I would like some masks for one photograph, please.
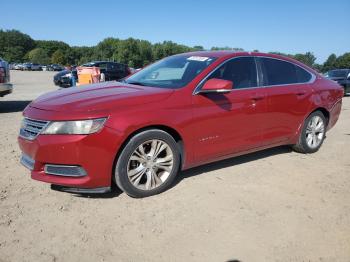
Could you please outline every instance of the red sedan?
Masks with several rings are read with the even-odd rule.
[[[129,195],[135,197],[143,197],[160,193],[169,187],[180,170],[247,153],[281,145],[291,145],[297,152],[314,153],[321,147],[327,131],[337,122],[341,109],[343,90],[338,84],[325,78],[310,68],[292,59],[272,54],[221,51],[187,53],[169,57],[152,64],[121,82],[109,82],[92,85],[84,89],[74,88],[47,93],[34,101],[26,108],[18,140],[22,152],[21,163],[31,170],[31,178],[59,186],[62,191],[82,193],[107,192],[114,183]]]

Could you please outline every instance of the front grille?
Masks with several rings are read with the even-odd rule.
[[[49,121],[37,120],[26,118],[24,118],[22,122],[22,125],[20,131],[20,136],[23,138],[30,140],[34,140],[47,125],[48,125]]]

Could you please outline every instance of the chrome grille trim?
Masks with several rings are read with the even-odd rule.
[[[22,122],[22,124],[19,135],[21,137],[28,140],[33,140],[40,134],[42,130],[46,128],[46,126],[50,123],[49,121],[32,119],[30,118],[24,118]]]

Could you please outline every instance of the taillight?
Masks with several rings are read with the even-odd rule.
[[[5,81],[5,68],[1,67],[0,68],[0,83],[4,83]]]

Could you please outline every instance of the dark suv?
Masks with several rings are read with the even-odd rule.
[[[128,66],[120,63],[115,62],[101,61],[92,62],[81,65],[87,67],[99,67],[101,74],[104,73],[104,80],[106,81],[119,80],[129,75],[131,72]],[[72,78],[74,77],[76,82],[78,80],[77,73],[77,69],[71,70],[64,70],[58,73],[54,77],[54,81],[55,85],[65,88],[72,86]]]
[[[12,93],[12,84],[8,83],[10,82],[10,73],[8,63],[0,58],[0,97],[4,96],[8,94]]]
[[[131,72],[127,65],[115,62],[101,61],[96,61],[88,63],[82,65],[82,66],[91,67],[99,67],[101,73],[103,73],[105,77],[105,81],[119,80],[129,75]]]
[[[326,77],[337,82],[339,85],[343,86],[344,90],[344,95],[349,94],[350,94],[350,69],[334,69],[336,70],[332,70],[326,73]]]

